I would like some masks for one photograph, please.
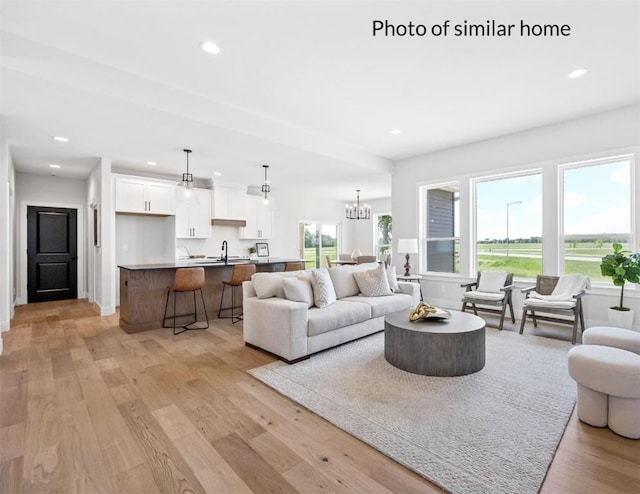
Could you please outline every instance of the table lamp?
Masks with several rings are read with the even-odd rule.
[[[357,248],[355,249],[354,249],[351,255],[351,259],[354,261],[357,261],[358,257],[361,256],[362,256],[362,252]]]
[[[417,239],[399,239],[397,249],[398,253],[402,254],[402,253],[406,254],[405,256],[406,262],[404,266],[405,270],[404,276],[410,276],[410,272],[411,266],[409,262],[410,260],[410,254],[418,253],[418,246]]]

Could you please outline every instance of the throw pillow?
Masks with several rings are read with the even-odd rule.
[[[297,272],[293,271],[292,272],[256,273],[252,275],[251,279],[253,283],[257,298],[262,299],[274,297],[283,298],[285,297],[282,283],[284,279],[294,277],[296,277]]]
[[[299,302],[303,302],[307,304],[307,307],[312,307],[314,304],[314,297],[311,285],[309,281],[296,278],[283,279],[283,287],[285,298],[292,301]]]
[[[381,264],[375,269],[367,271],[354,273],[354,277],[363,296],[371,297],[386,296],[394,294],[393,293],[390,288],[385,268],[383,264]]]
[[[386,274],[390,289],[395,293],[400,292],[400,288],[398,284],[397,275],[396,271],[394,266],[389,266],[391,267],[386,268]]]
[[[365,271],[376,268],[378,264],[376,263],[364,263],[357,265],[350,265],[331,267],[328,271],[332,281],[337,298],[340,299],[345,297],[358,295],[360,291],[353,275],[356,272],[361,271]]]
[[[311,271],[311,284],[313,291],[314,299],[316,307],[323,308],[329,306],[337,300],[335,291],[327,269],[322,269],[316,269]]]
[[[507,277],[507,273],[502,271],[481,271],[480,279],[477,291],[483,292],[496,293],[500,293],[502,288],[503,288]]]

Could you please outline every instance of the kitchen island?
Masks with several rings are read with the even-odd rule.
[[[173,283],[176,269],[186,267],[203,267],[205,271],[205,285],[202,289],[209,321],[217,318],[222,290],[222,281],[230,279],[234,264],[255,263],[257,272],[268,272],[283,271],[286,262],[301,261],[297,259],[272,258],[245,260],[231,260],[226,264],[222,261],[199,259],[169,263],[138,265],[119,265],[120,273],[120,317],[119,324],[128,334],[162,327],[167,290]],[[192,297],[178,293],[177,314],[193,311]],[[200,296],[198,296],[199,319],[203,318]],[[236,300],[242,300],[241,289],[237,288]],[[225,292],[225,306],[230,303]]]

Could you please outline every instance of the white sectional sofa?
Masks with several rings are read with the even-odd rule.
[[[356,280],[368,276],[377,276],[385,267],[374,263],[351,266],[339,266],[328,269],[273,273],[256,273],[251,281],[243,283],[244,341],[249,346],[265,350],[288,362],[304,359],[312,354],[379,331],[384,330],[384,315],[405,309],[408,313],[420,301],[420,286],[416,283],[397,282],[392,268],[388,268],[386,275],[390,287],[395,287],[393,293],[384,294],[376,292],[377,296],[364,296]],[[321,300],[326,291],[335,291],[335,301]],[[329,286],[318,286],[317,279],[324,277],[325,281],[330,278]],[[365,287],[365,293],[371,295],[371,288]]]

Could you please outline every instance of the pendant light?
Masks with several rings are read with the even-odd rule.
[[[187,164],[186,173],[182,173],[182,180],[177,184],[176,193],[176,197],[178,202],[186,204],[196,205],[200,203],[194,190],[193,175],[189,171],[189,154],[193,151],[189,149],[183,149],[187,156]]]
[[[370,219],[371,215],[371,209],[366,203],[364,206],[360,206],[359,194],[361,190],[357,189],[357,198],[356,202],[352,205],[346,205],[346,218],[358,220],[363,219]]]
[[[264,195],[264,204],[269,204],[268,193],[270,193],[270,183],[267,176],[267,172],[269,167],[269,165],[262,165],[264,169],[264,182],[262,186],[261,190]]]

